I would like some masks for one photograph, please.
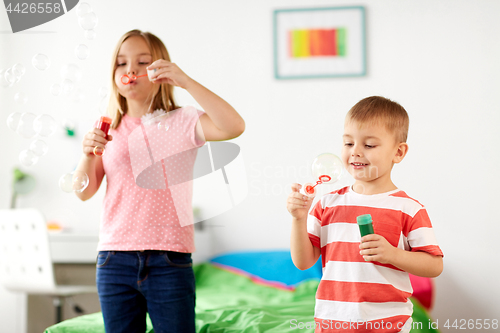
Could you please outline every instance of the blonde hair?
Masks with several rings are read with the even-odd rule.
[[[114,78],[115,71],[117,67],[117,57],[122,44],[129,38],[135,36],[139,36],[143,38],[148,46],[152,56],[153,61],[160,59],[170,61],[170,56],[163,42],[156,36],[150,33],[135,29],[124,34],[119,40],[114,50],[112,57],[112,62],[111,81],[112,91],[107,110],[108,115],[113,119],[111,127],[115,129],[118,127],[121,121],[123,114],[127,113],[127,103],[125,98],[119,94]],[[166,83],[161,83],[152,93],[151,111],[158,109],[163,109],[167,112],[178,108],[175,102],[173,92],[173,86]]]
[[[397,143],[406,142],[408,134],[409,124],[409,118],[405,109],[398,103],[386,98],[379,96],[372,96],[361,100],[351,108],[346,117],[346,123],[352,121],[358,122],[359,124],[374,123],[383,124],[389,132],[394,133]]]

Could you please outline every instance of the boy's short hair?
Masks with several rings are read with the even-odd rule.
[[[409,118],[405,109],[398,103],[386,98],[379,96],[372,96],[363,99],[356,104],[351,108],[346,116],[346,122],[350,121],[354,121],[361,124],[366,123],[379,123],[385,125],[386,129],[395,135],[396,140],[399,142],[406,142],[408,134],[409,122]]]

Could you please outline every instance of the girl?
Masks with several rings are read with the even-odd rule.
[[[203,145],[205,141],[218,141],[231,139],[241,135],[245,127],[243,119],[227,102],[188,76],[175,64],[171,62],[166,48],[160,39],[150,33],[133,29],[121,37],[114,51],[112,67],[112,96],[107,110],[113,121],[109,136],[96,127],[86,134],[83,141],[83,155],[77,169],[87,173],[90,181],[87,190],[77,194],[82,201],[90,198],[97,192],[105,174],[107,179],[107,189],[104,203],[98,249],[96,281],[106,332],[146,332],[146,311],[150,316],[155,332],[195,332],[195,288],[191,254],[194,250],[194,231],[193,224],[181,227],[178,216],[187,212],[177,212],[169,188],[155,190],[140,188],[135,182],[128,147],[128,135],[142,123],[140,118],[158,109],[163,109],[175,118],[182,123],[175,139],[161,144],[174,148],[175,144],[194,149]],[[173,91],[174,85],[186,89],[206,112],[182,112],[184,108],[179,109],[174,100]],[[155,72],[149,78],[141,77],[124,84],[121,79],[123,75],[139,77],[150,70]],[[104,147],[111,139],[114,143],[108,146],[102,158],[94,155],[94,147]],[[186,209],[191,209],[191,197],[186,197],[187,202]],[[190,161],[188,167],[192,169],[194,161]]]

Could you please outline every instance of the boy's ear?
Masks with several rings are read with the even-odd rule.
[[[394,163],[400,163],[404,158],[408,151],[409,146],[408,145],[406,142],[402,142],[398,144],[396,153],[393,160]]]

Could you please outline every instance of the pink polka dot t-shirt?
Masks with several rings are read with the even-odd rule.
[[[185,107],[167,113],[166,117],[157,117],[149,121],[124,115],[117,129],[109,131],[114,140],[107,144],[105,153],[102,158],[107,184],[101,223],[98,251],[110,251],[165,250],[181,252],[194,252],[194,228],[192,222],[192,180],[190,181],[198,147],[205,143],[197,139],[195,135],[196,124],[202,112],[192,107]]]

